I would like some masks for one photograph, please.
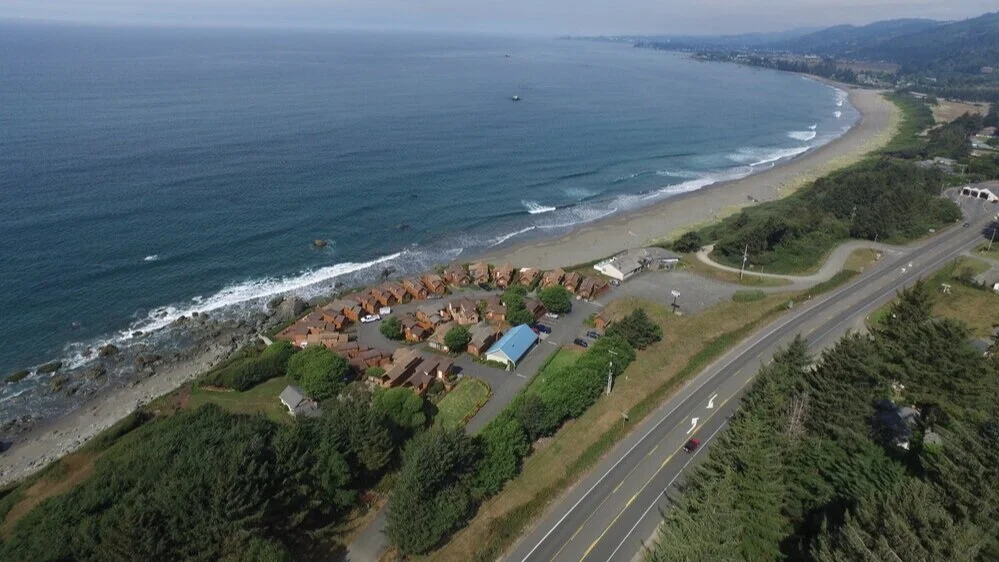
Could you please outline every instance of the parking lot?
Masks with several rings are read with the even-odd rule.
[[[591,329],[584,325],[585,318],[603,308],[600,302],[573,301],[573,311],[556,319],[544,317],[538,322],[552,328],[523,359],[516,369],[508,371],[476,362],[469,354],[463,354],[453,360],[460,376],[471,376],[484,381],[490,386],[492,393],[490,400],[472,419],[467,426],[470,432],[478,430],[496,416],[529,381],[552,354],[564,345],[571,345],[576,337],[585,337],[585,332]],[[429,348],[426,343],[410,344],[389,340],[379,332],[380,321],[366,324],[357,323],[351,328],[358,342],[387,351],[393,351],[401,346],[413,346],[426,354],[437,353]],[[418,301],[392,307],[392,314],[396,316],[414,312],[418,306],[434,302],[446,306],[448,302],[465,297],[477,300],[499,293],[475,289],[460,290],[437,301]]]
[[[686,271],[648,271],[631,278],[614,289],[614,297],[627,296],[649,300],[669,307],[673,301],[672,290],[680,293],[677,302],[680,311],[685,314],[694,314],[718,303],[730,300],[736,291],[745,288],[700,276]]]

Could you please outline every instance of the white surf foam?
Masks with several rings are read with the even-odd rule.
[[[158,254],[152,254],[154,255],[149,255],[144,258],[143,261],[147,262],[151,262],[159,260],[159,258]]]
[[[687,170],[667,168],[662,170],[657,170],[656,174],[660,176],[684,179],[695,179],[701,177],[699,173]]]
[[[542,205],[537,202],[533,201],[522,200],[521,202],[525,207],[530,215],[539,214],[551,212],[556,210],[556,207],[552,206],[548,206]]]
[[[298,275],[279,278],[266,278],[233,284],[208,297],[193,297],[189,303],[176,306],[165,306],[151,310],[145,318],[136,322],[126,331],[121,332],[115,340],[124,342],[133,338],[132,334],[138,330],[146,333],[156,331],[168,326],[182,316],[189,316],[195,312],[205,313],[270,298],[278,295],[294,293],[313,286],[328,285],[339,277],[374,267],[399,258],[409,251],[402,251],[367,262],[359,263],[347,262],[304,272]]]
[[[805,131],[792,131],[786,134],[788,137],[797,140],[805,142],[809,141],[815,138],[817,133],[813,130],[809,130]]]
[[[840,119],[842,115],[842,112],[840,111],[836,111],[832,114],[834,115],[836,119]]]
[[[808,128],[813,131],[815,131],[817,128],[817,124],[813,124],[808,127]]]
[[[742,164],[745,164],[755,169],[761,166],[772,165],[778,161],[784,159],[792,158],[807,151],[811,148],[805,145],[804,147],[786,148],[759,148],[753,147],[740,149],[736,154],[729,155],[729,159]]]
[[[574,187],[564,189],[563,191],[567,196],[582,200],[592,197],[599,193],[590,189]]]
[[[516,236],[535,230],[536,226],[531,226],[509,233],[498,236],[492,239],[491,244],[490,242],[489,247],[493,247],[499,245]]]

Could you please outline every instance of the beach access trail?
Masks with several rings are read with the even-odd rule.
[[[887,254],[901,254],[905,252],[906,247],[861,240],[853,240],[839,245],[827,256],[825,261],[817,272],[805,275],[777,274],[753,271],[748,269],[744,271],[744,275],[790,281],[790,285],[763,289],[769,292],[782,292],[803,290],[831,279],[842,270],[853,252],[859,249],[872,249]],[[710,255],[715,245],[710,245],[704,247],[696,253],[697,260],[716,269],[730,272],[739,273],[741,269],[719,263],[711,259]]]
[[[610,217],[582,227],[554,240],[528,242],[488,253],[483,257],[492,263],[512,263],[522,267],[553,268],[596,261],[626,250],[672,239],[685,231],[718,221],[748,206],[785,197],[818,178],[856,162],[885,145],[894,135],[901,120],[901,111],[882,95],[882,91],[861,89],[840,84],[834,85],[848,92],[850,103],[861,113],[858,122],[839,138],[789,161],[740,179],[716,184],[699,190],[674,196],[643,209]]]

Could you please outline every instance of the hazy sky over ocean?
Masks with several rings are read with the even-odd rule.
[[[921,17],[939,19],[963,19],[996,9],[995,0],[9,0],[7,0],[0,1],[0,18],[24,18],[102,23],[128,23],[211,26],[292,26],[350,28],[448,30],[554,34],[614,34],[637,33],[705,34],[781,30],[797,27],[819,27],[842,23],[863,23],[899,17]]]

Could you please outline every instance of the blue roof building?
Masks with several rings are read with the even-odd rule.
[[[510,330],[486,352],[485,356],[487,360],[505,363],[510,367],[515,366],[538,341],[538,336],[528,325],[520,325]]]

